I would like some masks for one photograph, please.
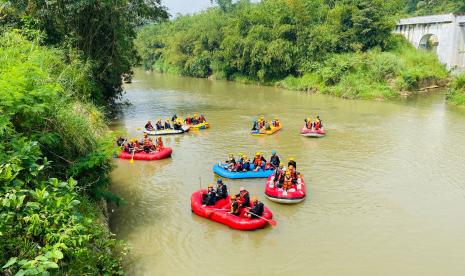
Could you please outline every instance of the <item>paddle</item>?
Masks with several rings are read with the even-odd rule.
[[[135,149],[133,149],[133,152],[131,157],[130,164],[133,164],[134,163],[134,159]]]
[[[259,216],[256,215],[248,211],[246,211],[246,213],[257,217],[266,221],[271,225],[274,227],[278,224],[277,223],[275,220],[271,219],[267,219],[263,217]]]

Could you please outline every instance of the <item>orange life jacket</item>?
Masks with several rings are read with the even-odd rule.
[[[256,156],[254,159],[253,164],[256,166],[261,166],[261,156],[256,157],[258,156]]]
[[[292,179],[292,176],[285,176],[284,179],[283,185],[283,189],[287,190],[291,188],[293,184],[292,181],[293,177]]]

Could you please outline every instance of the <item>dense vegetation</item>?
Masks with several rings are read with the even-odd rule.
[[[141,30],[136,41],[136,46],[145,67],[164,72],[172,72],[187,76],[204,77],[281,85],[288,88],[315,91],[350,98],[388,98],[398,96],[400,90],[415,90],[424,85],[434,84],[448,75],[433,53],[419,52],[391,33],[396,21],[396,15],[403,9],[405,2],[394,0],[383,1],[379,0],[265,0],[255,4],[243,0],[236,3],[226,0],[221,0],[219,6],[196,15],[179,17],[170,22],[149,25]]]
[[[455,13],[465,12],[465,2],[462,0],[407,0],[406,12],[411,15],[428,15],[454,12]]]
[[[31,33],[39,32],[42,37],[42,43],[53,46],[61,47],[66,58],[72,59],[71,55],[76,51],[81,57],[89,74],[88,77],[92,84],[87,91],[95,103],[105,104],[118,98],[121,94],[121,75],[131,73],[131,68],[137,61],[137,56],[134,51],[133,40],[136,34],[134,29],[145,23],[162,19],[167,17],[166,11],[160,7],[160,0],[99,1],[75,0],[60,0],[56,1],[36,0],[0,0],[0,31],[16,28]]]
[[[40,46],[38,41],[28,41],[21,34],[11,32],[3,34],[0,38],[0,136],[0,236],[0,263],[6,273],[17,272],[21,275],[33,275],[52,270],[78,275],[84,274],[117,273],[121,271],[121,257],[124,251],[112,236],[99,216],[100,212],[95,202],[105,193],[109,181],[107,174],[111,168],[111,142],[106,125],[100,111],[86,99],[88,69],[77,57],[66,64],[62,61],[65,52]]]
[[[106,125],[104,113],[112,108],[112,102],[121,95],[121,75],[129,72],[138,59],[132,43],[136,28],[147,22],[165,18],[167,12],[160,7],[160,0],[100,1],[54,1],[32,0],[0,1],[0,141],[0,239],[0,274],[34,275],[51,273],[73,275],[109,275],[122,273],[121,262],[126,248],[109,232],[104,215],[104,199],[118,200],[107,189],[111,169],[112,137]]]
[[[454,79],[447,94],[447,98],[449,102],[450,102],[457,105],[465,106],[465,73],[464,73],[457,75]]]

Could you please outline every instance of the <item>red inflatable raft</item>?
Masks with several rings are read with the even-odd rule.
[[[325,130],[322,128],[321,128],[317,130],[313,128],[311,129],[306,128],[308,127],[303,127],[300,132],[302,136],[311,137],[317,137],[315,138],[324,137],[325,135]]]
[[[134,160],[143,160],[150,161],[162,159],[170,157],[172,153],[172,149],[168,147],[167,147],[163,149],[163,150],[151,153],[139,152],[134,154]],[[130,159],[132,158],[132,154],[124,151],[121,151],[118,157],[124,159]]]
[[[219,200],[214,206],[202,206],[202,194],[206,194],[207,190],[203,189],[202,190],[194,192],[191,197],[191,209],[195,214],[208,219],[221,223],[230,227],[231,228],[239,230],[253,230],[263,228],[269,223],[263,219],[257,218],[250,219],[252,218],[245,217],[246,209],[242,209],[240,216],[236,216],[229,213],[231,204],[229,197],[226,199]],[[264,210],[262,217],[268,220],[272,218],[272,213],[265,205]]]
[[[297,185],[293,185],[293,187],[287,191],[281,188],[275,187],[273,180],[275,175],[271,175],[268,179],[265,189],[265,194],[269,200],[276,202],[287,204],[291,204],[298,203],[304,200],[306,196],[306,192],[305,185],[303,178],[299,176],[297,181]]]

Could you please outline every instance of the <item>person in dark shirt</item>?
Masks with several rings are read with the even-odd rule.
[[[250,196],[248,191],[243,187],[241,187],[240,190],[239,194],[235,195],[240,199],[241,203],[241,207],[245,208],[246,207],[250,207]]]
[[[216,194],[218,200],[221,199],[226,199],[228,195],[227,186],[225,185],[224,184],[221,178],[220,177],[217,181],[217,185]]]
[[[145,125],[145,129],[148,131],[150,131],[154,130],[154,128],[151,121],[148,121]]]
[[[275,150],[273,150],[271,155],[269,165],[270,163],[270,169],[277,169],[279,167],[280,163],[280,159]]]
[[[215,205],[217,199],[216,197],[216,193],[214,189],[212,184],[209,184],[208,187],[207,193],[202,195],[202,204],[207,206],[211,206]]]
[[[254,218],[258,218],[262,216],[264,211],[264,204],[261,202],[255,197],[252,199],[253,207],[245,215],[252,219]]]

